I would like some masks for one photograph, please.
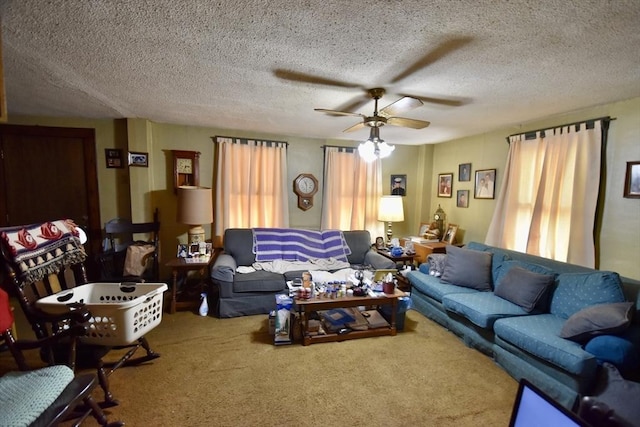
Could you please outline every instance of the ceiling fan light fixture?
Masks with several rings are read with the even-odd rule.
[[[382,159],[388,157],[395,150],[395,146],[391,145],[387,143],[379,137],[379,128],[372,126],[369,139],[362,143],[358,147],[358,151],[361,157],[368,163],[372,162],[378,158]]]

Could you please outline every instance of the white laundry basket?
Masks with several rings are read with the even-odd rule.
[[[41,299],[37,301],[38,307],[47,313],[60,314],[69,311],[68,304],[77,303],[83,303],[89,310],[91,315],[88,334],[80,338],[83,343],[115,346],[131,344],[161,323],[163,304],[163,293],[169,288],[163,283],[94,283],[82,285]]]

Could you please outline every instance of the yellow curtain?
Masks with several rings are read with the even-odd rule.
[[[365,162],[357,152],[338,147],[325,147],[324,183],[323,204],[321,225],[322,229],[359,230],[367,229],[373,237],[384,235],[384,225],[377,220],[378,208],[379,201],[382,194],[381,160],[378,159],[370,163]]]
[[[589,130],[584,122],[578,128],[574,125],[537,132],[534,139],[526,139],[525,134],[510,136],[510,148],[503,182],[498,196],[496,208],[487,234],[486,243],[492,245],[515,250],[593,268],[595,264],[595,246],[593,236],[600,178],[602,135],[602,120],[597,120]]]
[[[220,239],[226,228],[276,227],[289,227],[288,202],[286,180],[287,176],[286,143],[257,141],[248,140],[247,143],[235,143],[232,138],[216,137],[217,163],[215,213],[215,236]]]

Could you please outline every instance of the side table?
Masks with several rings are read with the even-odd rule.
[[[186,285],[188,272],[193,271],[197,271],[199,275],[199,282],[196,286],[198,289],[197,296],[199,297],[204,287],[209,265],[213,262],[214,258],[212,255],[208,260],[201,262],[188,262],[183,258],[173,258],[164,265],[172,269],[172,284],[169,311],[170,314],[174,314],[177,309],[189,308],[193,309],[198,307],[200,302],[196,299],[177,301],[177,295],[178,281],[179,276],[183,276],[184,284]]]
[[[405,253],[400,256],[392,256],[389,251],[379,250],[378,253],[387,258],[393,261],[397,264],[402,263],[402,265],[408,265],[413,267],[414,263],[414,259],[415,255],[409,255]],[[410,292],[411,288],[410,282],[398,271],[395,276],[400,290],[406,292]]]

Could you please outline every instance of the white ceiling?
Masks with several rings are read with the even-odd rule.
[[[313,108],[345,109],[362,99],[365,88],[384,87],[388,93],[380,102],[380,108],[398,99],[400,94],[448,100],[459,106],[428,103],[401,116],[430,121],[432,126],[421,130],[384,126],[380,136],[392,144],[434,143],[519,124],[583,108],[640,96],[640,0],[563,0],[482,0],[251,0],[223,1],[195,0],[1,0],[0,5],[6,90],[9,115],[35,115],[96,118],[145,118],[151,121],[330,139],[366,139],[369,130],[345,133],[341,131],[358,122],[358,117],[325,115]],[[374,106],[371,100],[355,111],[371,115]],[[337,87],[330,82],[351,83],[354,87]]]

